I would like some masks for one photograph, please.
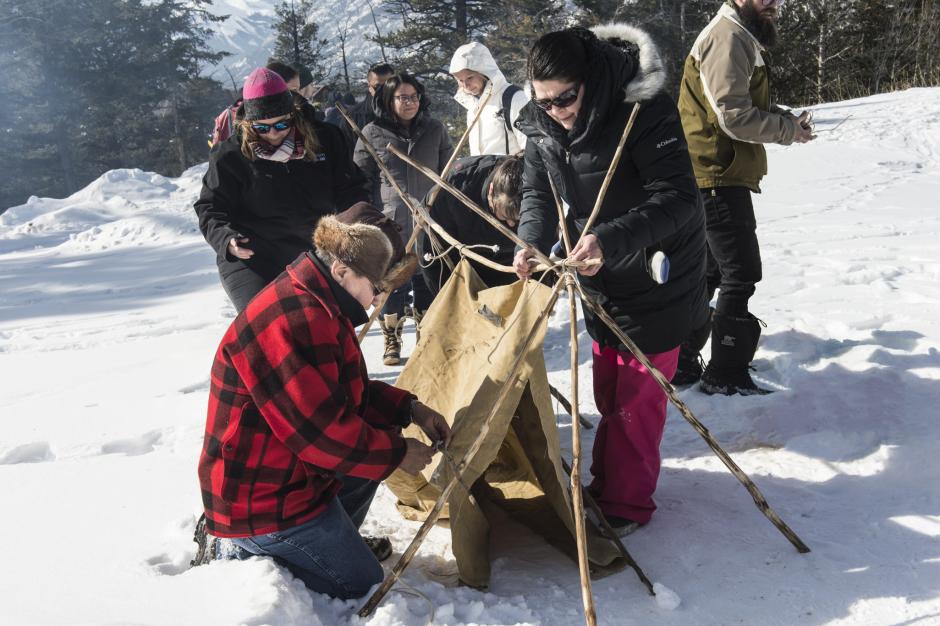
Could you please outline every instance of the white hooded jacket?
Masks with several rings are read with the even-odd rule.
[[[469,95],[458,88],[454,97],[457,102],[467,110],[467,126],[471,123],[476,115],[479,105],[490,90],[494,91],[468,139],[471,156],[486,154],[512,154],[525,148],[526,137],[519,129],[508,130],[502,117],[503,93],[510,85],[499,68],[487,47],[477,41],[458,47],[452,58],[449,71],[452,75],[464,69],[471,70],[487,77],[489,81],[480,97]],[[514,123],[523,107],[529,100],[522,89],[513,95],[510,106],[510,122]]]

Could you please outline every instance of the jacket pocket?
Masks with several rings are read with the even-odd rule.
[[[245,432],[243,425],[243,418],[244,414],[251,403],[251,399],[245,399],[241,404],[232,409],[228,425],[220,441],[220,452],[223,468],[220,490],[221,498],[227,502],[233,502],[237,499],[239,487],[242,483],[246,467],[245,461],[247,457],[246,448],[250,446],[250,433]]]

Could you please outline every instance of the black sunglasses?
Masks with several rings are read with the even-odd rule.
[[[273,131],[283,131],[293,127],[293,119],[287,118],[288,119],[280,120],[272,124],[254,123],[250,124],[252,129],[259,134],[263,135]]]
[[[544,111],[548,111],[553,106],[557,108],[566,108],[575,102],[579,95],[581,84],[577,84],[554,98],[538,99],[534,99],[534,90],[532,96],[532,100],[533,104]]]

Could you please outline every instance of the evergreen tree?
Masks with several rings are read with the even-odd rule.
[[[483,40],[493,55],[503,73],[509,81],[520,86],[524,85],[526,80],[526,64],[529,51],[537,39],[545,33],[564,28],[565,24],[564,4],[562,0],[505,0],[500,6],[499,27],[491,30]]]
[[[7,170],[11,184],[0,187],[0,209],[19,203],[31,194],[61,196],[74,192],[109,168],[138,167],[172,175],[205,159],[206,138],[215,115],[227,99],[218,83],[198,77],[202,66],[220,61],[222,54],[210,52],[206,45],[212,23],[220,19],[206,13],[207,0],[36,0],[30,3],[0,0],[0,94],[7,105],[0,108],[0,126],[14,155]],[[55,14],[54,28],[46,19]]]
[[[315,82],[323,82],[332,73],[332,68],[322,66],[323,50],[328,43],[327,39],[319,38],[319,25],[311,19],[313,8],[312,0],[287,0],[274,7],[278,20],[275,26],[276,40],[273,56],[298,68],[303,66],[310,70],[314,77]]]
[[[714,15],[720,5],[713,0],[626,0],[617,12],[616,18],[637,26],[645,31],[652,37],[658,48],[668,75],[667,89],[673,96],[677,96],[684,62],[697,36]]]

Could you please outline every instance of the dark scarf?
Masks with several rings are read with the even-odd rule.
[[[327,264],[314,252],[307,252],[308,256],[323,276],[330,289],[333,296],[336,301],[342,315],[348,319],[354,327],[364,324],[369,318],[361,304],[334,279]]]
[[[776,44],[777,38],[777,26],[774,20],[761,18],[759,9],[755,8],[750,0],[743,6],[739,6],[735,3],[732,3],[743,25],[758,41],[765,48],[771,48]]]

